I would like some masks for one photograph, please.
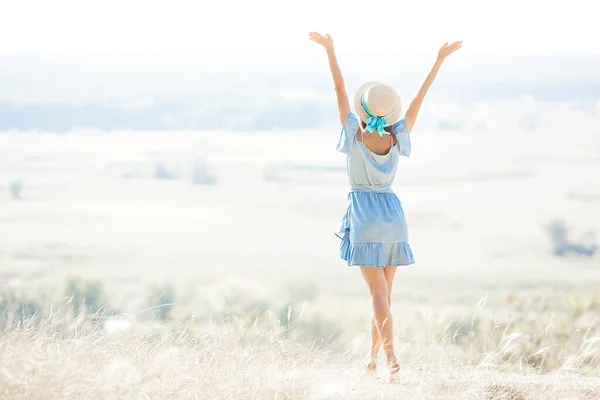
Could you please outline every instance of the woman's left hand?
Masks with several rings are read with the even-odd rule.
[[[327,50],[332,50],[334,45],[333,46],[333,41],[332,37],[328,34],[324,36],[316,32],[310,32],[309,35],[309,39],[314,42],[322,46]]]

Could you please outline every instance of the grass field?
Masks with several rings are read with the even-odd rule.
[[[328,132],[237,133],[151,132],[144,133],[79,131],[70,134],[0,133],[0,301],[3,331],[0,335],[0,399],[150,398],[399,399],[591,399],[600,398],[600,263],[597,255],[582,255],[582,249],[594,249],[600,227],[599,136],[592,128],[574,133],[564,142],[562,130],[533,133],[434,132],[414,136],[412,157],[401,162],[395,187],[407,215],[416,265],[398,271],[392,297],[397,349],[403,368],[391,383],[383,363],[375,377],[362,374],[368,346],[369,297],[358,270],[346,266],[337,256],[339,241],[333,234],[345,209],[347,188],[343,156],[334,152],[336,134],[323,141]]]
[[[600,340],[598,336],[599,321],[589,323],[589,318],[598,315],[598,302],[588,311],[544,313],[545,304],[532,304],[528,312],[516,311],[510,321],[478,320],[473,324],[443,324],[436,315],[424,315],[407,326],[401,323],[396,343],[402,370],[391,381],[384,366],[373,376],[364,374],[364,350],[367,338],[358,336],[352,341],[311,339],[304,332],[306,322],[302,320],[282,326],[276,315],[233,317],[216,324],[196,324],[191,320],[153,325],[132,322],[132,318],[122,316],[93,321],[82,320],[29,322],[3,333],[0,339],[0,395],[4,398],[24,399],[45,398],[180,398],[185,399],[230,398],[319,399],[342,398],[369,399],[391,398],[454,399],[470,398],[501,399],[596,399],[600,394]]]

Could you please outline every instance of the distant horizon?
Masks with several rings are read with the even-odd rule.
[[[147,130],[160,129],[232,129],[241,131],[271,129],[314,129],[333,126],[336,119],[335,102],[325,54],[317,48],[310,54],[297,53],[283,57],[272,53],[244,55],[229,53],[178,53],[166,54],[154,51],[141,51],[136,53],[100,52],[81,53],[77,52],[0,54],[0,130],[35,130],[65,132],[82,126],[105,130],[122,129]],[[600,102],[600,55],[568,56],[501,55],[481,56],[461,54],[445,64],[424,106],[424,111],[438,107],[438,115],[451,106],[454,113],[462,114],[475,104],[490,110],[494,108],[494,102],[517,101],[524,95],[552,107],[565,102],[587,103]],[[348,91],[352,92],[365,80],[379,80],[394,85],[407,105],[429,71],[435,55],[402,57],[390,56],[391,62],[374,62],[356,53],[339,52],[339,58]],[[461,127],[461,123],[437,116],[431,116],[441,126]]]

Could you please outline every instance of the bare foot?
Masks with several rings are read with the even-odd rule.
[[[388,364],[390,368],[390,374],[392,377],[396,375],[399,371],[400,370],[400,366],[397,360],[397,359],[393,358],[395,359],[388,361]]]
[[[375,373],[377,370],[377,364],[376,360],[372,360],[367,364],[366,368],[366,372],[369,373]]]

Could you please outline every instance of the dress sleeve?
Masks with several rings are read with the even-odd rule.
[[[411,145],[409,132],[404,119],[403,119],[392,125],[392,131],[396,137],[397,143],[397,147],[399,152],[401,156],[409,157],[411,150]]]
[[[343,153],[348,154],[350,150],[354,145],[356,141],[356,134],[359,128],[359,123],[357,118],[353,113],[349,113],[346,119],[342,128],[337,148],[338,151]]]

